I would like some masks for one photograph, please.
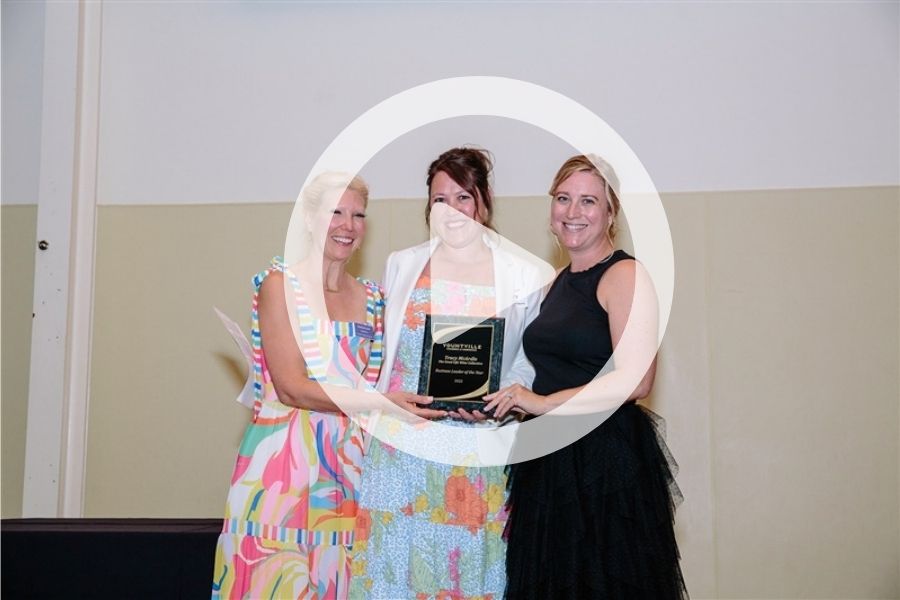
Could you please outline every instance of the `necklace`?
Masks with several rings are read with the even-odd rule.
[[[570,273],[575,274],[582,273],[593,270],[597,267],[606,263],[611,260],[616,251],[614,247],[609,254],[599,261],[588,267],[581,269],[577,271],[572,270],[571,262],[568,268]]]
[[[616,251],[614,247],[609,254],[604,258],[597,263],[597,265],[603,264],[609,261],[615,253]]]

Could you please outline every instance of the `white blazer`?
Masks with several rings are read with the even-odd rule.
[[[549,280],[542,272],[542,268],[503,248],[502,238],[486,233],[483,240],[492,251],[493,259],[495,295],[496,306],[504,309],[497,315],[505,318],[501,387],[517,382],[530,388],[534,377],[534,369],[526,357],[522,345],[522,337],[525,327],[538,315],[545,284],[552,279],[553,272],[551,268]],[[419,277],[430,257],[439,243],[438,238],[428,242],[390,254],[387,260],[383,284],[386,300],[384,319],[384,359],[376,387],[381,392],[387,392],[392,368],[396,357],[400,334],[410,296]]]

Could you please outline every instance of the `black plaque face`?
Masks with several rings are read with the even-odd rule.
[[[484,403],[483,395],[499,390],[504,328],[504,318],[482,318],[436,315],[426,315],[424,340],[418,390],[419,394],[433,396],[433,401],[429,408],[448,410],[463,408],[467,410],[480,410]]]

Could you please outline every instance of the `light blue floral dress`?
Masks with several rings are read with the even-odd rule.
[[[427,461],[394,448],[374,438],[364,459],[359,513],[352,557],[351,598],[437,600],[500,600],[505,586],[505,543],[502,538],[505,522],[506,478],[503,467],[468,468]],[[430,278],[423,273],[411,295],[400,335],[397,356],[390,375],[389,390],[417,391],[426,313],[477,316],[492,316],[495,310],[494,287],[462,285]],[[461,421],[454,421],[455,425],[466,427],[478,426]]]

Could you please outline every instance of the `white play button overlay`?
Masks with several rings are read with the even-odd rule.
[[[615,166],[621,184],[619,197],[630,231],[635,254],[646,273],[645,281],[638,278],[634,302],[653,302],[657,319],[651,325],[657,332],[657,349],[670,314],[674,281],[674,265],[671,236],[664,211],[650,176],[626,142],[600,118],[575,101],[546,88],[522,81],[497,77],[461,77],[432,82],[402,92],[371,108],[339,134],[317,161],[303,186],[325,170],[358,173],[380,150],[404,134],[435,121],[463,116],[496,116],[525,122],[555,135],[584,154],[598,154]],[[640,381],[640,373],[633,382],[622,377],[606,378],[621,348],[628,348],[638,329],[645,331],[649,324],[629,322],[611,360],[594,382],[556,411],[522,424],[514,423],[502,426],[461,427],[410,416],[402,418],[372,414],[358,421],[371,434],[394,447],[427,460],[465,466],[499,465],[536,458],[564,447],[597,426],[623,402]],[[526,295],[536,293],[554,279],[554,269],[519,245],[469,220],[471,224],[454,224],[476,237],[487,236],[541,274]],[[293,264],[307,252],[300,242],[306,224],[298,203],[289,224],[284,255],[286,264]],[[359,413],[353,394],[335,393],[331,398],[349,414]],[[311,303],[324,306],[324,290],[304,290]],[[510,298],[496,303],[496,314],[501,315],[519,300]],[[437,262],[430,267],[435,277],[448,267]],[[379,405],[387,410],[394,406],[382,395]],[[546,223],[535,223],[535,234],[546,230]],[[648,367],[654,356],[648,355],[645,362]],[[369,395],[375,399],[381,395],[373,390]]]

